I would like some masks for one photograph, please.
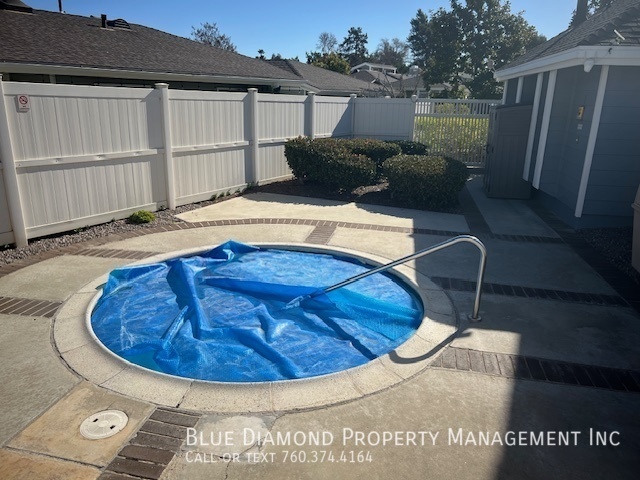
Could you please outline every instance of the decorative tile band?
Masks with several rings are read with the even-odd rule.
[[[142,479],[158,480],[166,468],[179,450],[186,436],[188,427],[194,427],[201,417],[194,414],[158,407],[127,445],[123,447],[113,461],[106,467],[106,471],[100,476],[98,480],[112,480],[130,478],[124,475],[130,475]]]
[[[566,302],[608,306],[619,306],[628,307],[629,305],[624,298],[617,295],[597,294],[528,287],[483,282],[483,293],[516,297],[553,300]],[[461,279],[445,277],[429,277],[432,281],[445,290],[476,292],[476,282]]]
[[[468,371],[502,377],[599,388],[627,392],[640,393],[640,372],[628,370],[602,367],[524,356],[480,351],[454,347],[447,347],[431,366],[438,368],[453,369],[461,371]]]
[[[8,314],[28,316],[43,316],[49,318],[53,317],[61,304],[60,302],[54,302],[43,300],[39,300],[11,297],[0,297],[0,314]]]

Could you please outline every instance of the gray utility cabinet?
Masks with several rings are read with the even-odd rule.
[[[492,107],[490,115],[486,162],[484,180],[484,189],[487,196],[494,198],[527,199],[531,194],[531,183],[522,179],[532,110],[532,105],[517,104]]]

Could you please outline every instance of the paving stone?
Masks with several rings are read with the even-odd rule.
[[[524,357],[519,356],[512,357],[514,363],[515,371],[515,377],[522,379],[530,379],[531,375],[529,371],[527,363]]]
[[[144,446],[171,451],[175,453],[179,450],[183,442],[182,438],[171,437],[162,435],[139,431],[130,441],[131,444]]]
[[[468,350],[469,360],[471,370],[477,372],[482,373],[486,373],[483,357],[482,353],[478,351],[472,350]]]
[[[198,421],[200,417],[196,415],[191,415],[172,411],[163,409],[156,409],[149,419],[154,420],[161,422],[188,427],[194,427]]]
[[[456,358],[455,349],[451,348],[445,348],[442,354],[442,368],[456,369]]]
[[[456,368],[459,370],[470,370],[468,354],[466,349],[454,348],[456,361]]]
[[[145,432],[177,438],[181,439],[185,438],[187,432],[187,428],[182,426],[168,424],[152,420],[148,420],[140,429],[141,432]]]
[[[500,369],[499,365],[498,360],[495,354],[486,352],[483,352],[482,354],[485,366],[486,372],[493,375],[500,375]]]
[[[543,381],[547,380],[546,376],[542,367],[538,359],[530,358],[526,358],[526,362],[530,372],[533,379]]]
[[[128,474],[145,479],[158,480],[162,474],[166,466],[156,464],[146,463],[120,457],[116,457],[107,468],[111,471]]]
[[[126,445],[118,454],[119,456],[132,459],[146,461],[163,465],[167,465],[174,457],[174,453],[168,450],[158,449],[136,445]]]
[[[515,370],[510,356],[498,353],[496,356],[500,369],[501,375],[512,378],[515,377]]]

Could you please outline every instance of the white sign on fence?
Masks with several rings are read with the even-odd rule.
[[[30,101],[29,96],[24,94],[21,94],[17,96],[18,111],[23,112],[29,111],[30,107]]]

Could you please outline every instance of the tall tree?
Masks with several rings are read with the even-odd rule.
[[[412,28],[409,40],[415,60],[426,70],[425,83],[449,82],[454,85],[463,84],[468,87],[475,98],[499,98],[502,86],[493,80],[493,74],[488,64],[490,59],[497,69],[531,48],[545,40],[520,14],[511,13],[510,1],[491,0],[451,0],[451,7],[449,11],[442,9],[432,13],[431,19],[420,10],[411,23]]]
[[[569,26],[573,27],[582,22],[602,8],[606,8],[612,5],[617,0],[578,0],[577,8],[574,11]]]
[[[334,34],[327,32],[322,32],[319,36],[317,47],[323,55],[328,53],[335,52],[338,42],[336,37]]]
[[[306,52],[307,59],[307,63],[315,66],[333,71],[347,75],[349,74],[350,68],[348,62],[335,52],[323,54],[319,52]]]
[[[348,31],[347,35],[339,46],[339,51],[344,58],[345,58],[351,67],[355,66],[366,61],[368,54],[367,48],[366,46],[368,42],[368,35],[362,31],[362,27],[351,27]]]
[[[236,52],[236,46],[231,41],[230,37],[220,32],[216,24],[217,23],[211,23],[205,22],[198,28],[192,26],[192,31],[191,36],[195,41],[233,52]]]
[[[371,56],[370,60],[377,63],[388,65],[392,65],[396,67],[399,73],[405,73],[408,69],[406,64],[409,51],[409,45],[397,38],[390,39],[382,38],[377,48]]]

